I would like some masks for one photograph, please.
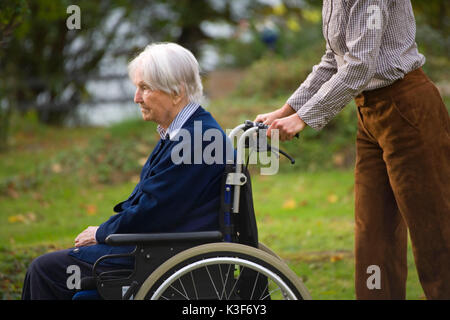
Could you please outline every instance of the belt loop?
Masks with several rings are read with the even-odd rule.
[[[364,92],[362,92],[359,94],[354,98],[355,102],[355,103],[358,109],[360,106],[364,106],[366,102],[366,99],[364,95]]]

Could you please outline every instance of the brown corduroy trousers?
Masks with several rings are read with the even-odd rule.
[[[365,92],[355,98],[358,111],[358,128],[356,146],[357,150],[355,170],[355,286],[357,299],[405,299],[406,293],[407,263],[407,232],[409,231],[416,266],[421,284],[427,299],[450,299],[450,120],[446,108],[436,87],[420,68],[408,74],[402,79],[387,87]]]

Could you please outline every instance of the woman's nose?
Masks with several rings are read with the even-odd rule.
[[[139,89],[136,89],[134,97],[134,102],[137,104],[141,103],[142,101],[143,103],[142,96],[142,95]]]

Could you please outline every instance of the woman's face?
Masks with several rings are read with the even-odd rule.
[[[140,106],[142,116],[145,121],[153,121],[160,125],[164,128],[167,129],[173,119],[171,112],[173,108],[173,98],[168,94],[159,90],[151,90],[149,86],[143,81],[141,72],[136,72],[133,82],[136,87],[134,102]]]

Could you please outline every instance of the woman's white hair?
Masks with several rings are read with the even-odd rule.
[[[149,45],[135,58],[129,63],[128,68],[129,77],[133,80],[137,72],[141,72],[142,80],[153,90],[160,90],[169,94],[180,94],[181,87],[184,87],[189,102],[195,102],[200,103],[203,96],[203,88],[199,72],[199,66],[198,62],[192,53],[184,47],[174,43],[154,43]]]

